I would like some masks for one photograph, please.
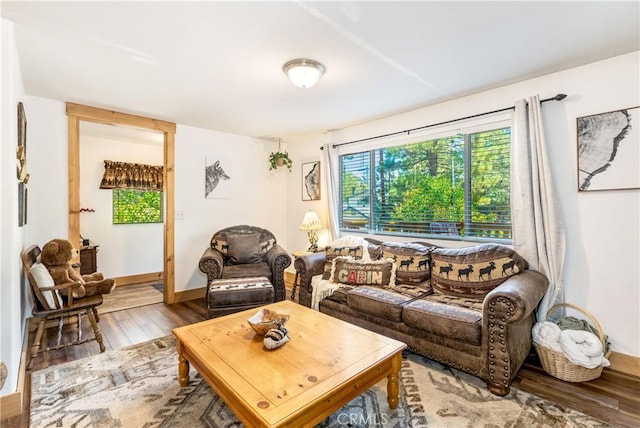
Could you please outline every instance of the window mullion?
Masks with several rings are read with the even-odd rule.
[[[376,196],[376,180],[375,173],[376,169],[375,150],[370,150],[369,163],[370,161],[369,168],[370,172],[369,183],[369,202],[370,200],[369,207],[370,230],[378,230],[378,219],[376,214],[375,216]]]
[[[472,232],[471,228],[472,214],[471,191],[472,171],[471,135],[467,133],[468,134],[464,134],[464,215],[463,236],[470,236]]]

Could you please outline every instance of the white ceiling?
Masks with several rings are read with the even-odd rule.
[[[2,16],[15,24],[16,42],[26,94],[97,106],[193,126],[255,137],[285,137],[303,133],[326,131],[406,111],[629,52],[640,50],[640,1],[610,1],[462,2],[458,1],[254,2],[12,2],[2,1]],[[322,62],[328,71],[314,88],[302,89],[293,86],[282,73],[282,64],[299,56]]]

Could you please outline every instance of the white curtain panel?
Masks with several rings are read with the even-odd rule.
[[[331,144],[325,144],[323,148],[323,158],[327,173],[325,174],[326,180],[325,190],[327,188],[328,204],[328,218],[329,222],[328,229],[329,235],[328,242],[333,242],[339,235],[339,209],[340,205],[339,194],[339,178],[340,174],[337,150],[333,148]]]
[[[539,306],[537,314],[539,320],[544,320],[549,308],[555,304],[564,300],[563,283],[563,273],[565,257],[565,240],[564,229],[554,189],[547,148],[544,136],[539,96],[533,96],[528,100],[523,99],[516,102],[512,126],[511,179],[511,208],[513,241],[514,249],[528,261],[531,268],[544,274],[549,279],[549,287]]]

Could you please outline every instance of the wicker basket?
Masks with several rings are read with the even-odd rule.
[[[539,356],[543,369],[549,374],[559,379],[570,382],[583,382],[593,380],[599,378],[603,370],[603,366],[599,366],[595,368],[587,368],[574,364],[561,352],[556,352],[534,342],[534,346]],[[567,303],[560,303],[550,308],[547,313],[546,318],[548,319],[551,313],[555,310],[561,307],[569,307],[577,310],[585,314],[589,319],[597,331],[599,338],[603,345],[603,349],[606,349],[606,340],[600,324],[588,311],[575,305]],[[611,351],[606,351],[606,359],[611,355]]]

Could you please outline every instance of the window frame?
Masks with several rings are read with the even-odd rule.
[[[112,225],[130,225],[153,224],[160,224],[164,223],[165,219],[165,198],[164,191],[159,189],[154,190],[148,189],[118,188],[114,188],[112,191]],[[118,208],[123,206],[115,201],[118,199],[117,192],[127,192],[150,192],[159,193],[160,197],[160,202],[159,213],[160,219],[157,221],[143,221],[121,222],[116,222],[116,212]]]
[[[464,188],[464,225],[471,224],[470,219],[472,215],[471,206],[471,159],[470,142],[471,134],[506,128],[510,128],[511,142],[513,137],[512,112],[508,112],[461,123],[449,124],[445,126],[431,128],[421,132],[394,138],[378,139],[374,142],[370,141],[339,146],[337,151],[338,177],[338,228],[341,233],[363,233],[382,236],[393,236],[407,238],[426,238],[442,240],[481,242],[499,242],[507,245],[512,244],[512,233],[510,238],[450,235],[437,233],[416,232],[416,233],[382,230],[377,230],[375,224],[375,204],[370,202],[368,211],[369,219],[367,228],[343,228],[344,223],[343,198],[343,156],[365,152],[369,152],[369,200],[374,202],[376,195],[375,178],[370,177],[375,169],[375,157],[374,150],[403,146],[438,139],[453,137],[459,134],[463,134],[465,139]]]

